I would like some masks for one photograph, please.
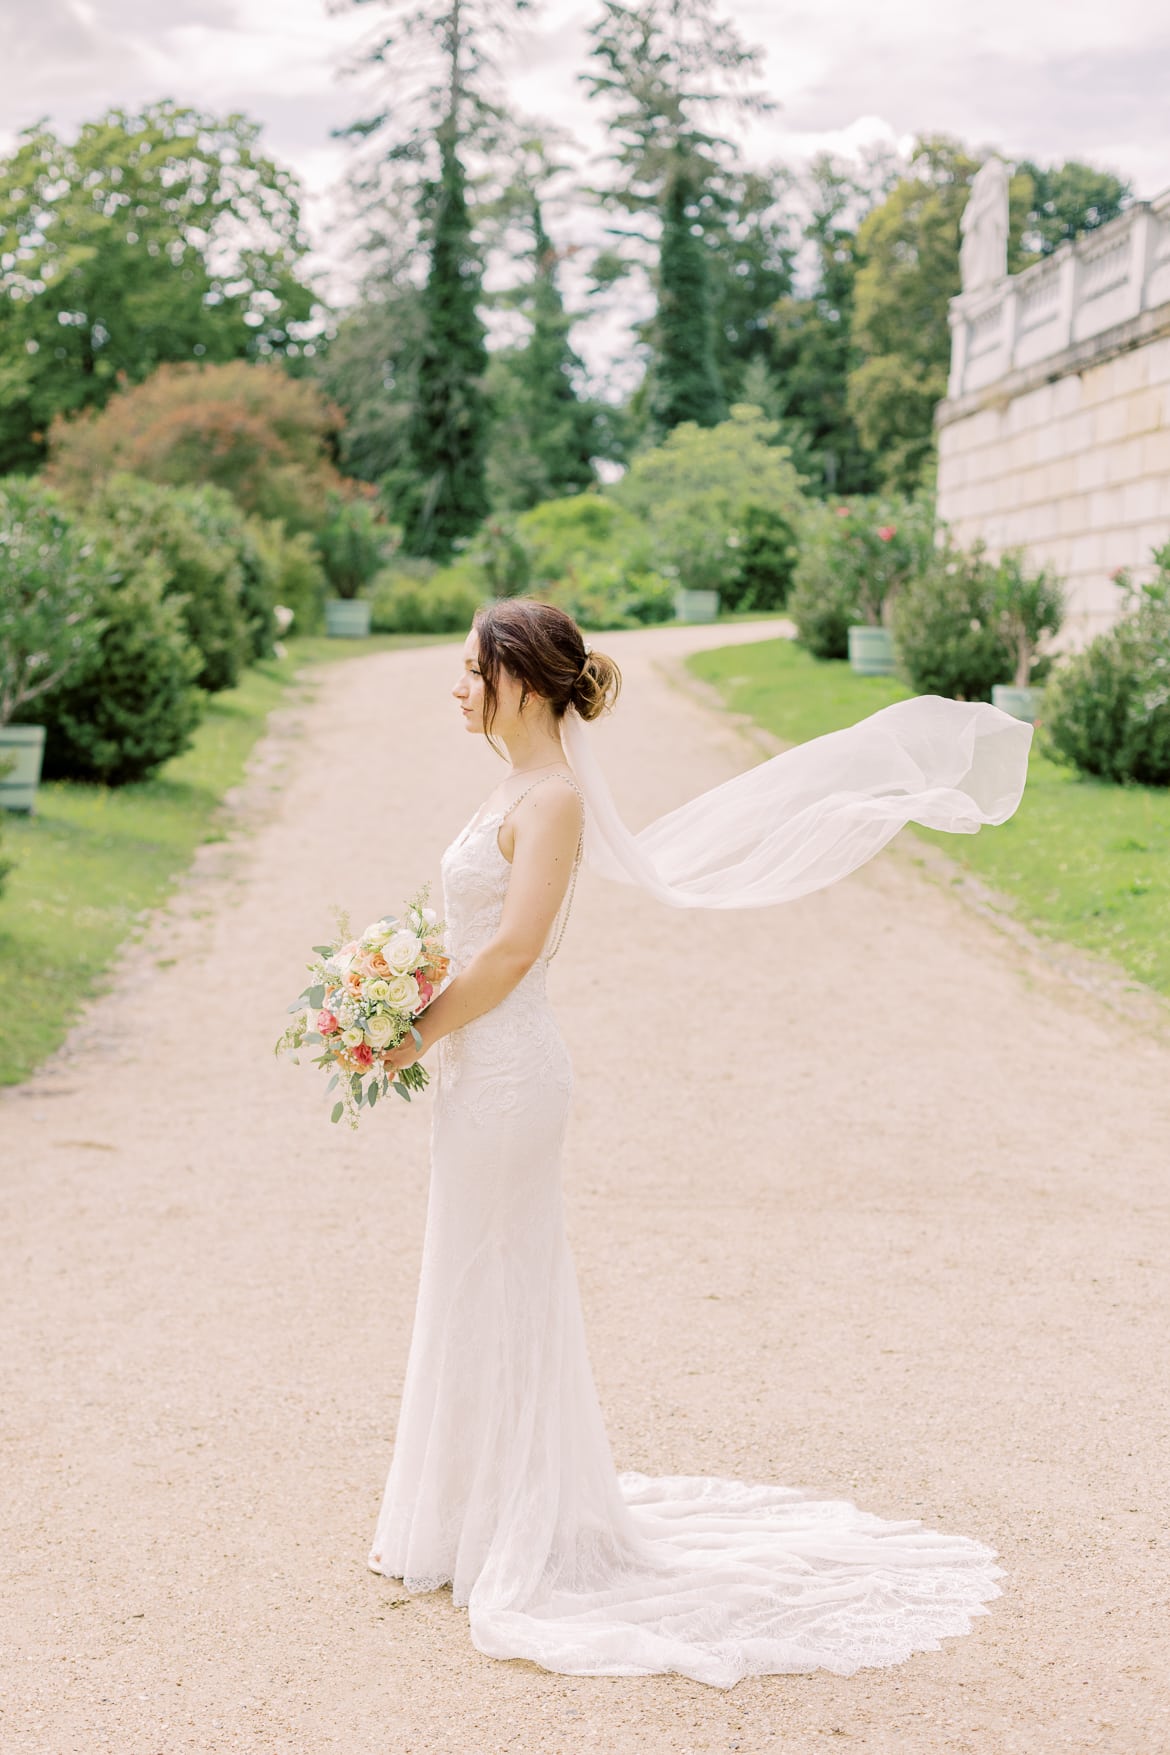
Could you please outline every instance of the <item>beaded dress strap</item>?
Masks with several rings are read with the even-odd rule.
[[[554,942],[544,959],[546,963],[552,960],[560,946],[566,928],[574,892],[578,869],[581,861],[584,838],[585,799],[577,783],[570,776],[561,774],[555,775],[544,775],[527,788],[508,807],[501,818],[501,824],[520,801],[538,786],[546,781],[558,779],[567,781],[576,793],[582,804],[582,821],[566,896],[561,906],[559,928]]]
[[[586,803],[577,782],[567,775],[559,774],[557,775],[546,775],[534,782],[512,801],[502,815],[500,821],[504,821],[514,808],[533,790],[538,786],[550,780],[563,780],[570,784],[581,801],[583,808]]]

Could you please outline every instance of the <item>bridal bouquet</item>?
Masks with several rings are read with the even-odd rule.
[[[436,987],[447,976],[449,960],[443,942],[444,924],[426,904],[430,886],[425,886],[407,905],[403,919],[389,915],[369,925],[358,938],[350,937],[348,918],[339,914],[334,944],[314,946],[314,960],[307,965],[312,980],[288,1009],[298,1015],[276,1044],[275,1052],[290,1051],[296,1064],[301,1047],[320,1048],[313,1064],[333,1070],[325,1094],[340,1089],[330,1119],[336,1124],[345,1113],[350,1127],[356,1127],[362,1104],[371,1109],[391,1087],[406,1100],[429,1083],[427,1071],[417,1063],[398,1071],[392,1082],[382,1056],[401,1045],[408,1033],[421,1045],[414,1019],[432,999]]]

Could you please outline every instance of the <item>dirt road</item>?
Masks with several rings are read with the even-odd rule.
[[[373,1116],[357,1135],[331,1128],[315,1072],[270,1055],[307,948],[345,903],[358,923],[403,901],[497,779],[496,757],[464,733],[449,697],[457,649],[438,646],[329,666],[263,745],[240,835],[208,853],[132,959],[134,974],[91,1008],[58,1061],[0,1103],[4,1260],[3,1748],[48,1755],[247,1751],[260,1755],[695,1755],[699,1752],[1034,1755],[1057,1750],[1159,1755],[1170,1749],[1166,1269],[1170,1112],[1170,1019],[1128,1017],[1088,995],[916,867],[908,836],[833,890],[755,914],[686,914],[585,874],[549,984],[577,1067],[566,1193],[595,1370],[619,1468],[736,1474],[838,1492],[876,1512],[991,1541],[1007,1570],[1003,1595],[969,1635],[890,1670],[753,1679],[724,1694],[677,1678],[576,1680],[481,1657],[447,1591],[408,1599],[364,1564],[389,1458],[419,1265],[427,1171],[426,1103]],[[729,642],[728,628],[607,636],[627,678],[621,706],[596,732],[619,801],[633,827],[759,758],[736,729],[658,668],[688,647]],[[726,981],[725,1028],[693,1040],[684,999],[691,970],[706,991],[715,966]],[[640,946],[647,984],[630,1012],[614,1015],[606,966],[629,943]]]

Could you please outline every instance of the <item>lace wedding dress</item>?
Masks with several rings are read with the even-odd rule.
[[[723,1688],[751,1674],[889,1666],[963,1632],[1000,1592],[994,1549],[923,1528],[919,1520],[885,1521],[844,1501],[817,1498],[797,1489],[730,1479],[616,1472],[589,1364],[575,1269],[564,1230],[560,1161],[572,1088],[572,1067],[546,996],[547,951],[497,1007],[440,1041],[431,1134],[431,1177],[420,1285],[392,1461],[368,1566],[416,1593],[451,1583],[454,1603],[467,1606],[472,1640],[488,1656],[528,1659],[549,1670],[588,1675],[680,1674]],[[442,856],[443,905],[455,973],[490,939],[498,925],[510,869],[496,838],[508,810],[474,817]]]

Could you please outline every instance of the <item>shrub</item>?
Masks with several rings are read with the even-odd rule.
[[[217,553],[234,555],[240,578],[238,604],[245,631],[245,662],[251,662],[272,656],[276,634],[275,612],[276,594],[276,577],[262,543],[258,540],[253,521],[246,518],[230,495],[221,487],[207,486],[186,496],[184,503],[196,527]]]
[[[1000,631],[1013,656],[1013,670],[999,681],[1012,681],[1016,687],[1026,688],[1050,667],[1051,659],[1039,651],[1044,638],[1058,633],[1064,617],[1065,602],[1063,585],[1053,574],[1044,569],[1034,573],[1026,572],[1021,551],[1013,550],[1002,555],[996,566],[997,615]]]
[[[933,511],[927,499],[862,498],[808,507],[799,525],[799,551],[788,608],[798,628],[798,638],[815,657],[844,659],[848,650],[848,627],[858,624],[877,626],[891,623],[897,597],[910,581],[927,569],[933,550]]]
[[[91,514],[96,532],[108,534],[127,575],[149,557],[157,557],[166,574],[166,591],[180,600],[184,627],[203,658],[197,683],[211,693],[235,685],[248,656],[249,636],[242,605],[243,578],[237,552],[216,521],[215,502],[204,499],[207,489],[166,489],[128,475],[111,477],[92,503]]]
[[[749,503],[744,509],[737,540],[737,569],[721,587],[721,607],[727,610],[763,611],[783,608],[787,602],[798,554],[794,520],[769,507]]]
[[[674,620],[675,582],[657,573],[596,565],[571,572],[555,584],[538,589],[533,593],[539,600],[555,604],[572,616],[584,629],[597,630],[630,628]]]
[[[674,429],[661,446],[635,457],[626,475],[607,492],[612,499],[643,522],[650,538],[649,564],[659,573],[692,588],[712,588],[735,593],[742,569],[741,538],[749,515],[769,512],[795,526],[802,506],[801,479],[792,465],[787,448],[773,443],[780,429],[752,404],[735,405],[728,420],[708,429],[686,421]]]
[[[353,600],[376,576],[383,564],[387,553],[394,545],[390,526],[378,522],[370,506],[363,501],[347,501],[335,494],[330,496],[328,518],[317,534],[317,549],[330,585],[337,598]]]
[[[1119,579],[1125,593],[1125,612],[1121,620],[1063,665],[1047,686],[1041,735],[1046,751],[1059,761],[1109,780],[1170,787],[1170,545],[1156,556],[1160,568],[1156,579],[1137,589],[1124,575]]]
[[[524,549],[528,562],[526,580],[545,586],[598,563],[623,564],[643,569],[650,566],[651,538],[643,520],[610,498],[591,491],[547,502],[515,518],[513,529]]]
[[[35,482],[13,478],[0,485],[0,726],[55,686],[92,654],[101,630],[96,608],[104,583],[104,571],[92,547],[75,528],[54,495]]]
[[[384,633],[434,633],[467,632],[474,614],[484,599],[484,593],[465,571],[457,565],[446,569],[436,570],[430,578],[421,579],[409,573],[385,572],[376,579],[370,591],[372,631]]]
[[[933,552],[917,578],[899,592],[892,617],[899,673],[916,691],[967,700],[990,700],[992,686],[1009,678],[1015,669],[1014,651],[1001,623],[1003,588],[998,570],[987,558],[981,543],[966,551],[947,545]]]
[[[193,685],[203,660],[185,633],[180,603],[166,592],[166,574],[158,561],[149,558],[126,573],[111,566],[100,605],[104,625],[95,651],[42,700],[38,714],[47,725],[44,767],[45,776],[120,785],[143,778],[164,761],[186,749],[200,717],[203,697]]]
[[[294,378],[276,364],[237,362],[163,364],[143,383],[120,392],[100,411],[69,420],[56,419],[49,433],[50,477],[70,499],[86,502],[111,474],[130,473],[167,486],[219,485],[231,493],[244,511],[266,518],[280,517],[290,530],[316,530],[329,515],[328,499],[343,483],[329,453],[342,424],[341,413],[310,379]]]
[[[324,624],[324,608],[328,587],[315,543],[306,532],[289,535],[280,520],[253,520],[250,525],[252,538],[264,559],[269,574],[274,604],[284,605],[293,612],[292,633],[311,634],[320,631]]]
[[[2,896],[7,878],[14,866],[14,862],[5,856],[0,845],[0,896]],[[0,784],[15,764],[15,758],[0,758]],[[0,810],[0,839],[2,839],[5,813]]]
[[[467,553],[467,560],[479,571],[491,596],[498,597],[521,595],[527,588],[531,577],[532,564],[529,551],[517,530],[515,518],[495,513],[486,519]]]

